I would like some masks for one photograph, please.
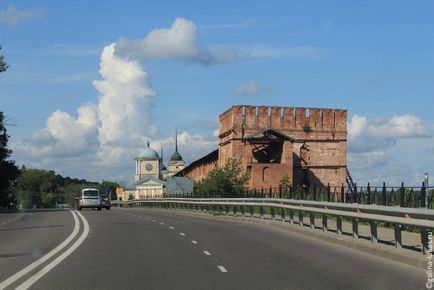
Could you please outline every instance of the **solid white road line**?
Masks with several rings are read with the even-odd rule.
[[[194,240],[190,241],[194,244],[198,244],[198,242]]]
[[[22,277],[30,272],[57,253],[67,246],[79,233],[80,225],[79,221],[75,212],[71,210],[74,220],[74,228],[71,234],[59,245],[54,249],[31,264],[15,274],[7,279],[0,283],[0,289],[4,289]]]
[[[209,256],[212,254],[208,251],[203,251],[203,252],[205,255]]]
[[[180,235],[182,236],[186,236],[186,234],[181,232]]]
[[[224,267],[219,265],[218,268],[221,272],[225,273],[228,272]]]
[[[83,231],[80,237],[76,240],[74,244],[68,248],[68,249],[47,265],[41,270],[32,276],[23,283],[15,289],[22,290],[27,289],[42,277],[59,264],[78,248],[84,241],[87,236],[89,232],[89,225],[87,221],[81,213],[77,212],[82,221],[84,226]]]

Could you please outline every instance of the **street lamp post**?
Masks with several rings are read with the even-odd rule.
[[[426,198],[426,205],[428,209],[429,207],[429,178],[428,173],[425,173],[424,181],[426,190],[426,195],[425,200]]]

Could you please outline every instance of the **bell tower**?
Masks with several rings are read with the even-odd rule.
[[[135,158],[136,164],[136,169],[135,180],[136,182],[148,176],[154,177],[158,179],[160,176],[160,159],[157,152],[151,148],[148,140],[147,146],[139,155],[139,156]]]
[[[172,155],[169,161],[168,166],[168,176],[172,176],[174,175],[183,169],[184,169],[185,165],[185,163],[178,151],[177,138],[177,129],[175,129],[175,151]]]

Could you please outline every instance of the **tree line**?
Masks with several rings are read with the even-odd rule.
[[[0,113],[0,208],[8,205],[11,194],[11,189],[15,181],[19,174],[19,171],[14,161],[9,159],[13,151],[7,147],[8,143],[9,136],[7,133],[4,114],[1,110]],[[4,60],[4,56],[0,54],[0,73],[5,72],[8,68],[8,66]]]
[[[28,169],[24,166],[20,169],[20,173],[12,189],[12,200],[9,201],[20,208],[42,207],[47,208],[53,207],[59,204],[66,204],[73,205],[75,198],[83,188],[98,188],[101,193],[112,193],[112,197],[115,197],[115,189],[119,186],[116,182],[104,181],[101,183],[88,181],[84,179],[65,177],[57,174],[52,170]]]
[[[28,169],[24,166],[20,169],[20,173],[11,191],[12,195],[8,202],[20,208],[42,207],[47,208],[53,207],[57,204],[73,204],[74,199],[80,190],[85,187],[98,187],[99,183],[89,182],[83,179],[78,179],[67,177],[63,177],[50,170]]]

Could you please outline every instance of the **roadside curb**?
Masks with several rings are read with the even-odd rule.
[[[393,246],[387,245],[381,243],[373,244],[369,241],[362,238],[356,239],[346,235],[338,235],[332,232],[323,232],[319,229],[313,230],[305,226],[301,227],[297,224],[291,224],[288,222],[283,222],[277,219],[276,220],[246,217],[229,215],[217,215],[192,211],[156,209],[151,209],[147,208],[146,210],[175,213],[179,215],[198,216],[202,218],[217,220],[223,220],[241,222],[252,224],[260,224],[270,226],[318,240],[324,241],[330,243],[339,245],[365,253],[380,257],[403,264],[415,267],[422,269],[426,269],[426,258],[419,252],[406,249],[398,249]]]

